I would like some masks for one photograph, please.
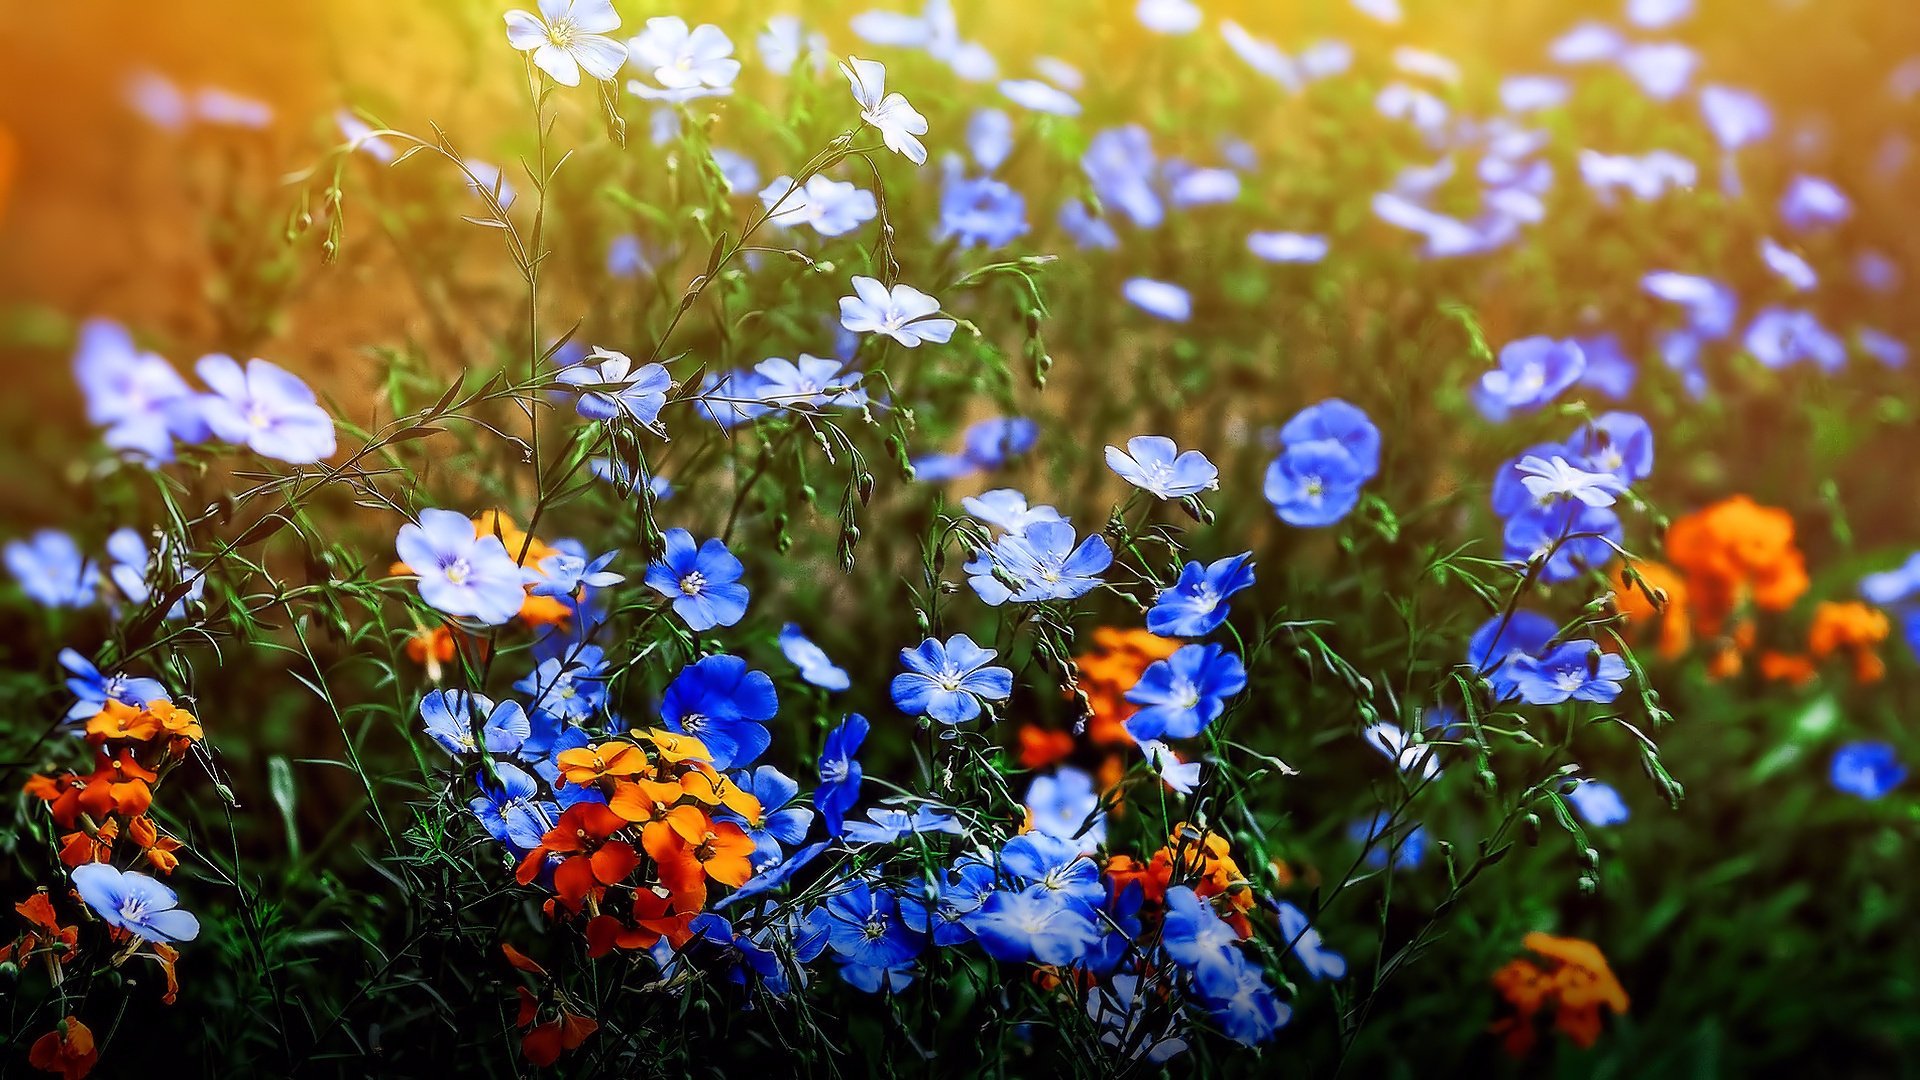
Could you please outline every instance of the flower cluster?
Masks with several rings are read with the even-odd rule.
[[[1501,1037],[1505,1050],[1515,1058],[1528,1058],[1538,1041],[1541,1018],[1550,1016],[1553,1029],[1581,1048],[1592,1048],[1604,1027],[1603,1010],[1624,1016],[1630,1001],[1598,948],[1587,941],[1533,932],[1525,936],[1523,946],[1538,957],[1517,957],[1492,976],[1495,989],[1514,1012],[1496,1021],[1491,1030]]]

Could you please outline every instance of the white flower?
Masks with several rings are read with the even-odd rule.
[[[885,92],[885,68],[880,62],[851,57],[839,66],[848,80],[864,121],[878,130],[888,148],[904,156],[917,165],[925,163],[927,156],[926,149],[916,136],[925,135],[928,130],[927,120],[911,106],[902,94]]]
[[[1369,726],[1364,733],[1365,739],[1389,758],[1394,760],[1403,773],[1419,769],[1424,779],[1431,780],[1439,776],[1440,768],[1433,748],[1426,744],[1412,744],[1407,734],[1396,725],[1384,721]]]
[[[730,94],[742,65],[732,57],[733,43],[719,27],[707,23],[690,30],[684,20],[677,16],[648,18],[645,31],[627,42],[627,52],[637,68],[650,75],[656,85],[630,79],[628,89],[643,98],[680,102],[702,97]]]
[[[1563,457],[1556,455],[1549,460],[1529,454],[1516,465],[1526,489],[1542,505],[1557,498],[1574,499],[1594,508],[1614,505],[1616,495],[1626,492],[1626,484],[1615,474],[1589,472],[1568,463]]]
[[[924,341],[943,343],[948,342],[957,325],[954,319],[936,317],[940,309],[939,300],[905,284],[895,284],[890,290],[875,278],[855,275],[851,281],[856,294],[840,298],[841,322],[847,330],[857,333],[878,333],[889,337],[907,347],[916,347]]]
[[[533,63],[558,83],[567,86],[578,86],[582,69],[596,80],[612,80],[626,59],[626,48],[605,33],[618,29],[621,21],[609,0],[538,0],[539,15],[517,9],[505,13],[509,45],[521,51],[533,53]]]
[[[1199,762],[1181,763],[1165,743],[1155,740],[1146,740],[1138,744],[1147,761],[1165,783],[1179,794],[1190,795],[1198,784],[1201,767]]]

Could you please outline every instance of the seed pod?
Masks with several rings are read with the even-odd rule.
[[[1537,847],[1541,838],[1541,820],[1536,814],[1528,813],[1523,818],[1521,822],[1525,841],[1530,847]]]

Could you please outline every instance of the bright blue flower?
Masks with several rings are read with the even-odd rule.
[[[915,975],[914,965],[909,961],[890,967],[881,967],[848,962],[841,965],[839,972],[843,980],[853,987],[866,993],[876,994],[884,991],[897,994],[905,990],[912,982]]]
[[[695,410],[701,417],[724,431],[755,418],[765,411],[758,403],[758,377],[751,372],[708,372],[703,378],[699,389],[693,398]]]
[[[1148,631],[1162,637],[1203,637],[1217,629],[1230,613],[1225,599],[1255,583],[1251,552],[1246,552],[1239,555],[1222,558],[1204,566],[1195,560],[1186,563],[1174,585],[1161,591],[1154,606],[1148,613],[1146,623]]]
[[[56,530],[40,530],[25,540],[10,541],[4,548],[5,565],[29,598],[47,607],[83,607],[93,603],[100,575],[97,563],[85,557],[70,535]]]
[[[794,362],[776,356],[756,364],[754,371],[758,378],[754,394],[773,409],[835,406],[859,409],[868,402],[866,391],[860,388],[861,374],[857,372],[842,373],[843,363],[837,359],[815,357],[802,352]]]
[[[1182,646],[1169,658],[1154,661],[1125,696],[1127,701],[1142,707],[1126,720],[1127,731],[1137,740],[1195,737],[1223,713],[1226,699],[1243,691],[1248,679],[1239,656],[1218,645],[1191,644]]]
[[[1263,484],[1263,494],[1281,520],[1298,527],[1321,527],[1340,521],[1358,504],[1361,489],[1369,473],[1340,442],[1333,439],[1318,439],[1290,444],[1269,466]]]
[[[964,919],[985,953],[1002,962],[1021,963],[1029,961],[1062,966],[1078,962],[1100,939],[1098,926],[1084,907],[1071,903],[1067,897],[1042,885],[1032,885],[1020,890],[999,890],[989,893],[980,907]]]
[[[667,689],[661,703],[660,717],[670,730],[697,738],[709,750],[713,767],[722,770],[743,767],[755,761],[772,742],[766,724],[778,711],[777,695],[771,678],[762,672],[749,670],[745,659],[725,654],[706,656],[681,670]]]
[[[179,909],[177,894],[170,888],[147,875],[132,871],[120,871],[107,862],[83,864],[72,871],[72,883],[80,896],[104,922],[151,942],[168,943],[194,940],[200,930],[199,920],[190,913]]]
[[[590,561],[582,554],[563,549],[542,559],[537,564],[537,579],[528,591],[534,595],[565,599],[571,598],[584,587],[589,590],[605,588],[624,582],[626,576],[606,569],[618,555],[617,550],[604,553]]]
[[[535,778],[509,762],[496,761],[493,766],[499,783],[489,782],[484,768],[475,774],[480,794],[469,802],[471,810],[494,839],[529,851],[538,846],[559,815],[559,808],[554,802],[539,798],[539,786]]]
[[[1197,980],[1206,1008],[1227,1037],[1242,1045],[1253,1046],[1267,1041],[1291,1019],[1291,1007],[1280,1001],[1258,965],[1235,952],[1236,961],[1229,966],[1208,968],[1199,973]]]
[[[732,776],[735,784],[758,799],[761,809],[760,817],[751,820],[732,811],[722,810],[715,813],[715,819],[735,822],[753,839],[761,852],[777,860],[781,857],[783,845],[790,847],[804,840],[815,813],[806,807],[787,805],[798,795],[799,783],[771,765],[762,765],[750,773],[742,772]]]
[[[71,648],[63,648],[58,656],[59,662],[71,675],[66,681],[66,687],[76,696],[76,702],[68,711],[66,720],[71,723],[84,722],[99,714],[110,699],[134,708],[142,708],[152,701],[172,701],[163,684],[153,678],[131,677],[121,674],[105,675],[89,660]]]
[[[1317,930],[1313,929],[1307,916],[1301,909],[1289,902],[1274,902],[1280,939],[1288,942],[1290,953],[1306,967],[1310,975],[1316,979],[1341,979],[1347,973],[1347,963],[1343,956],[1326,949]]]
[[[1169,160],[1162,172],[1168,181],[1168,198],[1174,207],[1184,209],[1206,205],[1232,202],[1239,197],[1242,185],[1238,174],[1229,169],[1194,167],[1182,161]]]
[[[1608,827],[1625,821],[1630,817],[1630,812],[1619,792],[1611,786],[1597,780],[1585,779],[1564,797],[1587,824],[1597,827]]]
[[[1624,352],[1616,335],[1602,334],[1575,339],[1586,359],[1585,369],[1579,380],[1579,385],[1592,388],[1613,399],[1622,399],[1629,395],[1637,379],[1638,367]]]
[[[607,665],[602,647],[586,644],[560,657],[548,657],[533,671],[514,684],[514,689],[531,697],[533,709],[546,711],[571,720],[583,720],[593,715],[606,701]]]
[[[720,910],[736,902],[770,891],[783,885],[827,848],[831,841],[820,841],[798,850],[780,861],[756,866],[755,874],[746,884],[711,905],[711,910]],[[818,950],[824,947],[824,933],[821,933],[817,948],[809,955],[801,938],[795,938],[793,944],[796,958],[806,963],[818,955]]]
[[[1162,943],[1170,959],[1198,977],[1208,970],[1229,971],[1243,959],[1238,947],[1240,936],[1234,928],[1219,917],[1210,902],[1198,897],[1190,886],[1176,885],[1166,891]]]
[[[837,837],[843,834],[845,814],[857,803],[863,775],[861,766],[856,756],[869,731],[868,721],[858,713],[850,715],[827,735],[818,764],[820,782],[814,794],[814,803],[830,835]]]
[[[1914,599],[1916,594],[1920,594],[1920,552],[1914,552],[1901,566],[1891,570],[1869,574],[1860,581],[1859,590],[1863,598],[1876,605],[1888,607]]]
[[[1076,599],[1100,585],[1099,575],[1111,565],[1113,553],[1100,534],[1090,535],[1076,545],[1073,527],[1065,522],[1037,522],[1022,535],[1001,535],[989,551],[981,552],[963,567],[973,588],[983,601],[995,607],[1007,602],[1029,602]]]
[[[1602,652],[1596,642],[1584,638],[1561,643],[1539,657],[1521,656],[1513,661],[1512,674],[1514,686],[1521,700],[1533,705],[1552,705],[1574,700],[1604,704],[1615,700],[1621,692],[1621,682],[1631,677],[1624,659],[1615,654]]]
[[[826,899],[824,906],[828,916],[828,945],[839,958],[852,964],[873,968],[891,968],[909,961],[921,951],[924,941],[902,920],[900,900],[892,890],[874,887],[864,880],[855,879]]]
[[[1113,250],[1119,248],[1119,238],[1107,217],[1099,216],[1080,199],[1072,198],[1063,203],[1057,216],[1057,224],[1084,250]]]
[[[677,528],[666,531],[662,559],[650,565],[645,577],[646,584],[671,601],[674,612],[693,630],[700,633],[718,626],[732,626],[744,616],[750,593],[739,581],[745,568],[718,537],[697,546],[688,530]]]
[[[797,624],[786,622],[779,635],[779,646],[786,659],[797,668],[803,680],[815,686],[834,692],[846,690],[850,685],[850,677],[845,670],[835,665],[825,652],[808,638]]]
[[[635,367],[632,360],[623,354],[596,346],[583,363],[564,368],[555,375],[559,382],[572,387],[580,394],[575,409],[581,417],[591,420],[607,421],[624,416],[643,426],[658,430],[658,415],[674,382],[662,364],[650,363]]]
[[[1744,339],[1745,349],[1765,366],[1778,369],[1802,360],[1811,360],[1829,374],[1846,366],[1847,350],[1844,341],[1823,326],[1812,311],[1771,306],[1759,313],[1750,326]]]
[[[522,608],[528,576],[496,535],[477,536],[473,522],[457,512],[437,509],[422,509],[418,523],[403,524],[396,537],[396,553],[416,577],[419,594],[426,603],[445,614],[497,626],[511,620]]]
[[[1736,323],[1739,304],[1737,295],[1728,286],[1704,277],[1657,270],[1646,275],[1642,279],[1642,288],[1652,296],[1681,306],[1687,313],[1691,330],[1708,339],[1719,339],[1731,333]]]
[[[930,933],[935,946],[953,946],[973,940],[974,934],[967,919],[980,908],[997,887],[997,877],[993,866],[976,856],[961,856],[951,870],[940,876],[935,901],[929,905],[917,905],[908,913],[910,923],[915,921],[916,914],[924,914],[927,925],[916,925],[916,929]]]
[[[1012,691],[1012,673],[1008,668],[990,665],[996,653],[977,645],[967,634],[955,634],[944,643],[930,637],[915,649],[902,649],[899,657],[908,670],[893,677],[889,689],[896,707],[910,715],[924,715],[951,726],[976,718],[982,711],[982,702],[1007,700]]]
[[[1612,474],[1628,485],[1645,479],[1652,474],[1654,463],[1654,441],[1650,425],[1638,414],[1617,411],[1604,414],[1575,431],[1566,445],[1582,457],[1587,468]]]
[[[1158,1034],[1147,1026],[1151,993],[1146,999],[1140,996],[1140,976],[1116,973],[1105,987],[1094,985],[1088,989],[1086,1013],[1100,1031],[1101,1046],[1117,1051],[1136,1062],[1143,1060],[1151,1064],[1163,1064],[1188,1050],[1188,1043],[1177,1034],[1183,1029],[1179,1017],[1169,1016]]]
[[[1190,293],[1179,285],[1138,276],[1125,282],[1122,291],[1127,300],[1151,315],[1174,322],[1187,322],[1192,315],[1192,302]]]
[[[489,698],[459,690],[433,690],[426,695],[420,706],[420,714],[429,735],[448,752],[457,756],[476,753],[480,750],[474,739],[472,717],[476,714],[485,717],[481,732],[485,750],[491,754],[512,753],[520,749],[532,729],[525,709],[517,702],[509,700],[496,704]]]
[[[1852,211],[1851,201],[1835,184],[1823,178],[1799,174],[1790,183],[1780,202],[1779,211],[1783,222],[1793,231],[1807,231],[1841,224],[1850,218]]]
[[[1423,862],[1426,843],[1425,826],[1415,825],[1410,828],[1396,828],[1392,830],[1393,835],[1382,837],[1389,831],[1390,813],[1381,811],[1371,818],[1360,818],[1349,825],[1347,835],[1354,843],[1365,845],[1372,841],[1366,856],[1366,864],[1380,870],[1388,865],[1390,848],[1394,869],[1415,869]]]
[[[1060,766],[1054,774],[1036,776],[1028,787],[1024,802],[1031,828],[1035,832],[1071,843],[1090,854],[1106,841],[1106,814],[1100,810],[1102,800],[1090,774],[1070,766]]]
[[[926,342],[941,344],[948,342],[957,326],[955,319],[938,317],[941,303],[935,298],[900,282],[889,288],[872,277],[854,276],[851,282],[855,295],[840,297],[841,324],[848,330],[859,333],[874,333],[891,338],[903,346],[911,348]]]
[[[1065,520],[1052,505],[1029,506],[1025,494],[1013,489],[993,489],[976,496],[963,497],[961,501],[963,507],[969,515],[982,522],[1010,534],[1023,534],[1032,523],[1049,521],[1060,522]]]
[[[1218,488],[1218,469],[1198,450],[1180,451],[1172,439],[1161,436],[1140,435],[1128,439],[1125,452],[1110,444],[1105,450],[1105,462],[1113,472],[1129,483],[1162,499],[1175,499]]]
[[[112,449],[128,452],[146,462],[157,464],[173,461],[175,438],[190,442],[204,441],[208,433],[201,417],[197,396],[166,360],[156,354],[139,352],[130,334],[119,324],[97,318],[82,325],[73,365],[74,375],[85,397],[88,422],[105,428],[104,441]]]
[[[1503,531],[1504,555],[1511,562],[1527,563],[1551,550],[1551,554],[1537,576],[1543,585],[1574,580],[1590,569],[1600,568],[1618,556],[1616,545],[1623,542],[1623,528],[1618,514],[1611,507],[1595,507],[1569,502],[1517,514],[1508,520]]]
[[[981,470],[997,469],[1031,450],[1037,442],[1039,429],[1036,421],[1023,417],[1000,417],[978,421],[968,427],[963,436],[963,457]]]
[[[1558,341],[1545,337],[1532,337],[1509,343],[1500,353],[1498,369],[1483,374],[1475,392],[1476,403],[1487,418],[1498,422],[1517,412],[1531,412],[1544,407],[1579,380],[1585,369],[1585,356],[1575,341]]]
[[[1110,210],[1124,213],[1142,228],[1157,228],[1165,214],[1153,183],[1157,165],[1149,134],[1137,124],[1100,131],[1093,137],[1081,159],[1082,166],[1101,204]]]
[[[1378,475],[1381,440],[1379,430],[1361,409],[1342,399],[1330,398],[1301,410],[1282,427],[1278,435],[1285,445],[1331,439],[1339,443],[1351,456],[1366,480]]]
[[[1830,770],[1830,781],[1837,790],[1869,800],[1876,800],[1883,797],[1904,781],[1908,770],[1898,759],[1896,749],[1889,743],[1877,741],[1858,741],[1843,745],[1833,755]]]
[[[850,844],[892,844],[909,835],[928,833],[962,835],[963,827],[953,810],[924,803],[911,811],[877,806],[868,810],[867,821],[847,821],[844,826],[844,840]]]
[[[1004,247],[1028,232],[1025,197],[1005,183],[990,176],[966,177],[956,159],[949,159],[949,167],[945,172],[940,205],[940,217],[936,237],[942,241],[953,240],[962,248],[978,245],[988,249]]]
[[[187,603],[199,601],[204,593],[207,575],[192,571],[171,548],[169,540],[163,537],[158,554],[150,553],[147,544],[136,530],[123,527],[109,535],[105,547],[112,564],[108,570],[108,577],[128,603],[137,606],[145,605],[152,593],[148,578],[157,573],[163,590],[185,581],[188,586],[187,591],[170,605],[164,617],[170,620],[185,617]]]
[[[210,355],[199,360],[196,371],[213,392],[199,398],[199,413],[213,435],[233,445],[247,447],[261,456],[294,464],[314,464],[332,455],[337,447],[333,422],[308,386],[293,374],[263,359],[251,359],[244,371],[231,357]]]
[[[913,456],[909,461],[914,471],[913,480],[922,483],[945,483],[971,476],[980,470],[977,465],[962,455],[936,453]]]
[[[1466,660],[1473,670],[1492,684],[1496,700],[1504,700],[1516,694],[1513,682],[1513,662],[1520,658],[1542,654],[1559,630],[1558,624],[1548,617],[1529,610],[1519,609],[1508,615],[1497,614],[1486,620],[1472,635]]]
[[[1082,907],[1090,913],[1100,908],[1107,896],[1107,889],[1101,878],[1099,867],[1082,848],[1079,842],[1037,832],[1028,832],[1015,837],[1001,849],[1000,868],[1022,886],[1037,885],[1059,894]]]

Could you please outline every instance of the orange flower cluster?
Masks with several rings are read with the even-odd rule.
[[[464,650],[476,663],[485,660],[489,640],[451,625],[443,624],[435,627],[421,627],[406,640],[404,650],[409,659],[423,667],[432,682],[441,682],[445,668]],[[513,519],[497,510],[482,511],[473,520],[477,537],[498,536],[507,550],[521,565],[539,574],[541,561],[562,552],[517,526]],[[565,626],[572,616],[572,607],[560,597],[533,594],[532,590],[539,582],[531,582],[517,618],[528,627]],[[395,561],[388,572],[396,576],[410,576],[415,572],[403,562]]]
[[[22,966],[36,955],[44,958],[53,984],[57,986],[63,981],[62,964],[72,960],[78,950],[78,927],[61,927],[51,900],[46,892],[36,892],[26,900],[15,904],[15,909],[28,925],[11,942],[0,946],[0,963],[11,962]]]
[[[1147,905],[1163,904],[1167,889],[1176,884],[1187,884],[1201,899],[1214,899],[1219,914],[1245,939],[1253,934],[1248,916],[1256,902],[1248,880],[1233,858],[1228,840],[1215,832],[1183,822],[1176,825],[1165,844],[1144,864],[1124,853],[1110,856],[1105,868],[1116,897],[1137,882]]]
[[[1537,1019],[1551,1007],[1553,1027],[1582,1049],[1593,1047],[1602,1030],[1602,1007],[1623,1016],[1630,1002],[1599,949],[1590,942],[1532,931],[1523,940],[1523,946],[1540,958],[1521,957],[1508,962],[1493,977],[1494,988],[1513,1009],[1513,1015],[1498,1019],[1489,1030],[1502,1037],[1506,1051],[1517,1059],[1530,1055],[1538,1040]]]
[[[1181,643],[1137,629],[1100,628],[1094,630],[1094,650],[1073,659],[1078,687],[1085,696],[1090,715],[1084,733],[1088,744],[1105,752],[1094,773],[1101,790],[1109,790],[1119,783],[1134,755],[1130,753],[1135,741],[1125,728],[1125,721],[1138,709],[1124,698],[1152,662],[1171,656]],[[1073,753],[1077,741],[1071,733],[1024,723],[1018,733],[1018,758],[1023,768],[1040,769],[1064,760]]]
[[[590,913],[586,931],[590,956],[601,956],[614,949],[646,949],[665,938],[677,948],[691,936],[688,924],[706,905],[709,880],[738,888],[753,875],[754,841],[735,823],[715,820],[711,812],[722,807],[755,822],[764,814],[758,799],[712,767],[710,753],[696,738],[654,729],[639,737],[616,739],[563,751],[557,759],[562,784],[597,788],[609,797],[605,804],[581,802],[567,809],[518,867],[517,880],[529,885],[550,868],[557,900],[566,913]],[[609,887],[632,888],[631,919],[623,919],[604,910]],[[642,866],[641,851],[650,859],[653,881],[631,882]]]
[[[544,967],[509,944],[502,943],[502,951],[512,966],[541,980],[540,994],[524,986],[515,987],[519,1001],[515,1026],[525,1032],[522,1038],[522,1053],[534,1066],[543,1067],[553,1064],[561,1054],[579,1048],[599,1027],[597,1020],[575,1010],[571,1001],[555,984]],[[545,1022],[538,1022],[543,1004],[549,1001],[553,1008],[553,1015]]]
[[[168,874],[178,865],[178,841],[162,834],[146,814],[152,803],[152,789],[168,771],[184,759],[190,745],[204,737],[202,727],[192,714],[166,700],[154,700],[139,709],[109,698],[102,710],[85,725],[85,734],[95,753],[95,768],[86,776],[70,771],[61,776],[32,775],[24,791],[45,801],[56,825],[69,831],[62,836],[61,860],[71,867],[110,859],[114,842],[123,834],[137,844],[151,867]]]
[[[1735,496],[1675,521],[1667,532],[1666,547],[1672,566],[1640,562],[1633,569],[1649,588],[1664,594],[1665,603],[1657,607],[1621,568],[1613,573],[1614,594],[1630,635],[1653,645],[1660,656],[1671,660],[1685,654],[1696,638],[1714,641],[1708,672],[1718,679],[1739,674],[1758,637],[1752,611],[1780,612],[1794,605],[1810,587],[1804,557],[1795,545],[1793,521],[1786,511],[1760,506],[1745,496]],[[1823,602],[1816,608],[1805,652],[1762,651],[1758,656],[1758,674],[1769,680],[1805,683],[1817,676],[1820,663],[1837,655],[1849,660],[1856,681],[1875,682],[1885,674],[1877,649],[1889,632],[1887,615],[1860,602]]]

